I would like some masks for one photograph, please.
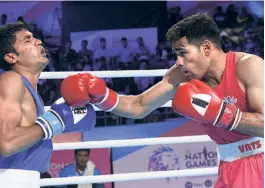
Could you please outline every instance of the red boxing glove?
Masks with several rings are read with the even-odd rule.
[[[230,131],[235,129],[239,123],[240,119],[241,119],[242,113],[234,104],[230,104],[223,100],[215,93],[213,89],[204,83],[198,80],[193,79],[189,82],[182,83],[178,88],[174,96],[172,103],[172,107],[174,111],[186,117],[205,123],[211,123],[217,127],[222,127],[227,129]]]
[[[117,93],[107,87],[105,81],[95,76],[88,73],[82,73],[74,75],[68,77],[62,82],[61,87],[61,93],[65,101],[70,105],[77,106],[84,105],[88,103],[95,105],[99,108],[105,111],[110,111],[114,109],[117,105],[119,100],[119,97]]]

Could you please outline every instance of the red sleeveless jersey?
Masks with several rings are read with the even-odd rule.
[[[224,73],[220,84],[215,88],[214,89],[217,94],[222,98],[234,104],[243,112],[248,112],[250,111],[246,100],[246,93],[243,91],[239,85],[237,77],[236,68],[236,53],[234,52],[228,52],[226,55],[226,64]],[[214,127],[213,125],[205,124],[203,124],[207,132],[207,133],[211,138],[213,140],[218,144],[225,144],[230,143],[251,137],[251,136],[241,133],[240,132],[235,130],[231,131],[227,131],[226,129]]]

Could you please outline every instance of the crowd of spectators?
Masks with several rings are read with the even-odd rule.
[[[105,37],[100,38],[98,49],[89,49],[88,40],[83,40],[80,45],[82,50],[76,51],[72,48],[72,42],[68,41],[62,46],[54,47],[45,42],[45,38],[40,27],[32,23],[30,28],[35,37],[42,39],[44,45],[50,50],[50,63],[44,71],[88,71],[121,70],[137,70],[160,69],[166,69],[172,66],[175,62],[175,58],[171,51],[171,45],[167,41],[163,41],[158,44],[153,52],[149,49],[154,48],[145,44],[145,39],[140,36],[134,40],[137,42],[137,48],[132,48],[126,37],[121,36],[120,41],[120,47],[113,49],[107,47]],[[232,4],[224,11],[222,7],[217,7],[213,18],[221,30],[221,41],[223,50],[226,51],[232,50],[237,51],[241,51],[255,54],[263,58],[264,50],[264,34],[263,30],[264,26],[263,18],[259,19],[249,13],[246,7],[241,7],[240,10]],[[109,87],[121,94],[138,94],[144,91],[162,79],[161,77],[136,78],[112,78],[105,79]],[[162,121],[172,117],[177,117],[169,108],[163,108],[155,111],[149,116],[142,120],[134,120],[117,117],[104,112],[97,112],[99,118],[98,125],[111,125]],[[60,93],[59,88],[61,80],[40,80],[39,85],[39,91],[44,101],[45,105],[51,105],[56,99],[60,97]],[[179,7],[175,7],[168,10],[168,28],[184,18]],[[4,13],[1,17],[1,26],[7,23],[7,17]],[[18,20],[24,22],[23,17],[19,17]]]

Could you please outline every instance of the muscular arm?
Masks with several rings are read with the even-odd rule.
[[[146,91],[139,95],[133,96],[120,96],[120,99],[118,104],[116,108],[112,112],[120,116],[129,118],[138,119],[142,118],[146,116],[152,112],[154,110],[158,108],[164,104],[172,98],[175,92],[178,85],[182,82],[187,81],[187,79],[180,70],[177,66],[172,66],[169,70],[164,77],[163,80],[158,83]]]
[[[34,125],[27,127],[21,127],[22,113],[22,101],[25,93],[23,80],[21,78],[17,73],[12,72],[8,72],[0,75],[0,105],[1,103],[0,110],[0,154],[4,156],[8,156],[28,148],[36,143],[42,139],[44,135],[42,130],[40,126]]]
[[[264,61],[260,58],[256,56],[251,56],[242,61],[238,66],[237,71],[239,79],[243,82],[246,91],[247,97],[247,101],[249,106],[253,112],[243,112],[242,118],[236,130],[249,135],[253,136],[257,136],[264,137]]]

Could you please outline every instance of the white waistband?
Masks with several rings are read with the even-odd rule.
[[[264,139],[261,137],[252,137],[250,138],[238,141],[233,143],[227,144],[218,145],[217,147],[220,158],[220,160],[230,162],[234,161],[238,159],[250,156],[264,152]]]
[[[19,188],[39,188],[40,186],[40,173],[36,171],[32,171],[16,169],[0,169],[0,187],[2,188],[6,187]]]

